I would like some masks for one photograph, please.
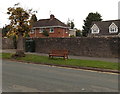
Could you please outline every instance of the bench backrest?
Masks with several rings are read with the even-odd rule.
[[[67,55],[68,54],[68,50],[52,50],[51,53],[54,54],[66,54]]]

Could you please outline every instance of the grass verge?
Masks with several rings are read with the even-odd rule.
[[[28,62],[39,63],[46,64],[50,64],[65,65],[73,66],[86,67],[98,68],[107,69],[118,70],[118,63],[114,63],[101,61],[90,60],[86,60],[74,59],[63,60],[62,58],[56,58],[50,59],[46,56],[42,56],[29,54],[26,54],[26,57],[18,58],[16,58],[16,60],[20,60]],[[11,56],[13,54],[9,53],[3,53],[1,54],[3,59],[12,59]]]

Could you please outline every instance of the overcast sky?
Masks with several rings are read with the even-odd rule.
[[[8,15],[6,13],[8,7],[13,7],[13,5],[19,2],[22,6],[23,8],[28,9],[33,8],[31,9],[36,10],[39,12],[36,14],[38,19],[45,19],[49,18],[50,13],[55,15],[55,17],[59,19],[61,21],[65,23],[67,23],[68,19],[73,20],[74,20],[75,26],[76,28],[81,29],[82,29],[83,23],[83,21],[87,16],[90,12],[97,12],[101,14],[103,20],[114,20],[118,19],[118,3],[120,0],[2,0],[0,3],[0,27],[2,27],[6,25],[4,24],[9,24],[8,17]]]

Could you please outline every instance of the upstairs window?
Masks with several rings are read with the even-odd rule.
[[[69,31],[64,32],[67,34],[68,32]]]
[[[99,33],[99,29],[97,25],[95,24],[94,24],[91,29],[92,32],[90,33],[95,34]]]
[[[35,29],[32,29],[30,33],[33,34],[35,33]]]
[[[40,28],[39,33],[43,33],[44,29],[42,28]]]
[[[118,27],[114,24],[116,23],[112,23],[109,27],[109,33],[117,33],[118,31]]]
[[[54,28],[50,28],[50,33],[54,33]]]

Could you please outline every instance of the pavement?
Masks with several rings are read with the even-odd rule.
[[[113,62],[114,64],[114,62],[118,63],[118,58],[107,58],[97,57],[93,57],[81,56],[77,56],[69,55],[69,59],[75,59],[88,60],[95,60],[100,61]],[[0,52],[5,52],[8,53],[6,52],[11,53],[15,53],[16,51],[16,49],[2,49],[4,50],[0,50]],[[26,52],[26,54],[34,54],[42,56],[48,56],[48,54],[42,53],[30,52]]]

